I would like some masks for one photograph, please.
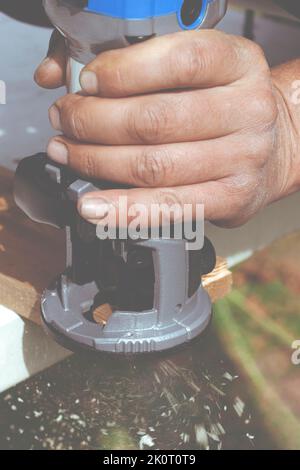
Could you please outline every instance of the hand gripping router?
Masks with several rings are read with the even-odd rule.
[[[67,264],[65,272],[44,292],[41,303],[42,318],[48,332],[52,333],[58,342],[71,349],[77,346],[101,352],[124,353],[134,353],[160,351],[179,345],[194,338],[206,328],[211,318],[211,302],[201,283],[201,276],[213,270],[215,263],[215,252],[210,242],[206,238],[202,249],[187,251],[186,240],[173,237],[166,239],[162,237],[134,240],[102,240],[97,237],[96,227],[83,220],[77,213],[76,202],[85,193],[107,187],[107,183],[84,181],[69,170],[52,163],[44,153],[23,159],[18,168],[15,183],[15,199],[20,208],[33,220],[66,229],[67,247]],[[227,0],[44,0],[45,9],[54,26],[65,36],[70,57],[68,69],[69,92],[76,92],[80,90],[79,77],[81,69],[99,53],[111,49],[125,47],[155,36],[185,30],[214,27],[226,13]],[[111,309],[105,320],[98,322],[96,313],[105,307]]]

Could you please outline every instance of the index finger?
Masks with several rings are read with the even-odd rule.
[[[49,49],[46,57],[38,67],[35,72],[34,77],[37,84],[42,87],[48,89],[59,88],[65,84],[66,62],[66,50],[65,41],[62,35],[56,30],[54,30],[51,37],[49,45]]]
[[[84,68],[81,74],[81,85],[86,93],[106,97],[121,97],[154,92],[166,89],[191,88],[197,88],[227,85],[241,78],[249,69],[251,65],[248,55],[245,51],[253,50],[252,43],[246,39],[211,30],[196,31],[177,33],[151,39],[145,42],[122,49],[108,51],[101,54],[92,62]]]

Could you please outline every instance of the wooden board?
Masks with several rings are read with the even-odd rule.
[[[39,319],[39,302],[40,294],[56,275],[64,269],[65,261],[64,236],[63,232],[44,225],[33,223],[15,206],[13,199],[13,173],[0,167],[0,304],[24,317],[38,323]]]
[[[39,310],[40,296],[43,290],[57,274],[63,271],[65,262],[64,232],[44,225],[33,223],[16,207],[13,201],[13,176],[11,172],[0,167],[0,304],[25,318],[37,323],[40,322]],[[231,273],[227,270],[226,261],[219,258],[216,270],[204,279],[204,285],[214,301],[224,296],[230,291],[232,280]]]

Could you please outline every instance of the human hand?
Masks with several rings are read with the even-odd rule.
[[[54,128],[63,135],[52,138],[48,147],[48,156],[60,164],[65,164],[87,178],[108,180],[133,186],[133,189],[101,191],[87,194],[80,200],[78,208],[82,216],[92,222],[97,222],[107,215],[110,207],[118,207],[119,196],[127,196],[129,205],[139,203],[149,206],[153,204],[193,204],[205,204],[205,218],[221,226],[231,227],[243,224],[264,206],[299,188],[299,179],[293,149],[295,137],[286,102],[259,46],[243,38],[211,30],[198,32],[184,32],[153,39],[127,48],[103,53],[84,69],[81,75],[81,84],[85,93],[61,97],[50,110],[50,119]],[[46,87],[60,86],[64,80],[65,54],[62,42],[52,49],[51,57],[36,73],[36,81]]]

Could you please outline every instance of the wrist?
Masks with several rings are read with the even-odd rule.
[[[293,63],[284,65],[277,67],[272,70],[272,76],[274,93],[278,109],[278,114],[275,133],[275,153],[277,157],[276,161],[278,185],[274,194],[271,203],[297,191],[300,190],[300,91],[298,103],[293,97],[293,84],[296,79],[297,70],[300,77],[300,61],[294,61],[298,64]]]

